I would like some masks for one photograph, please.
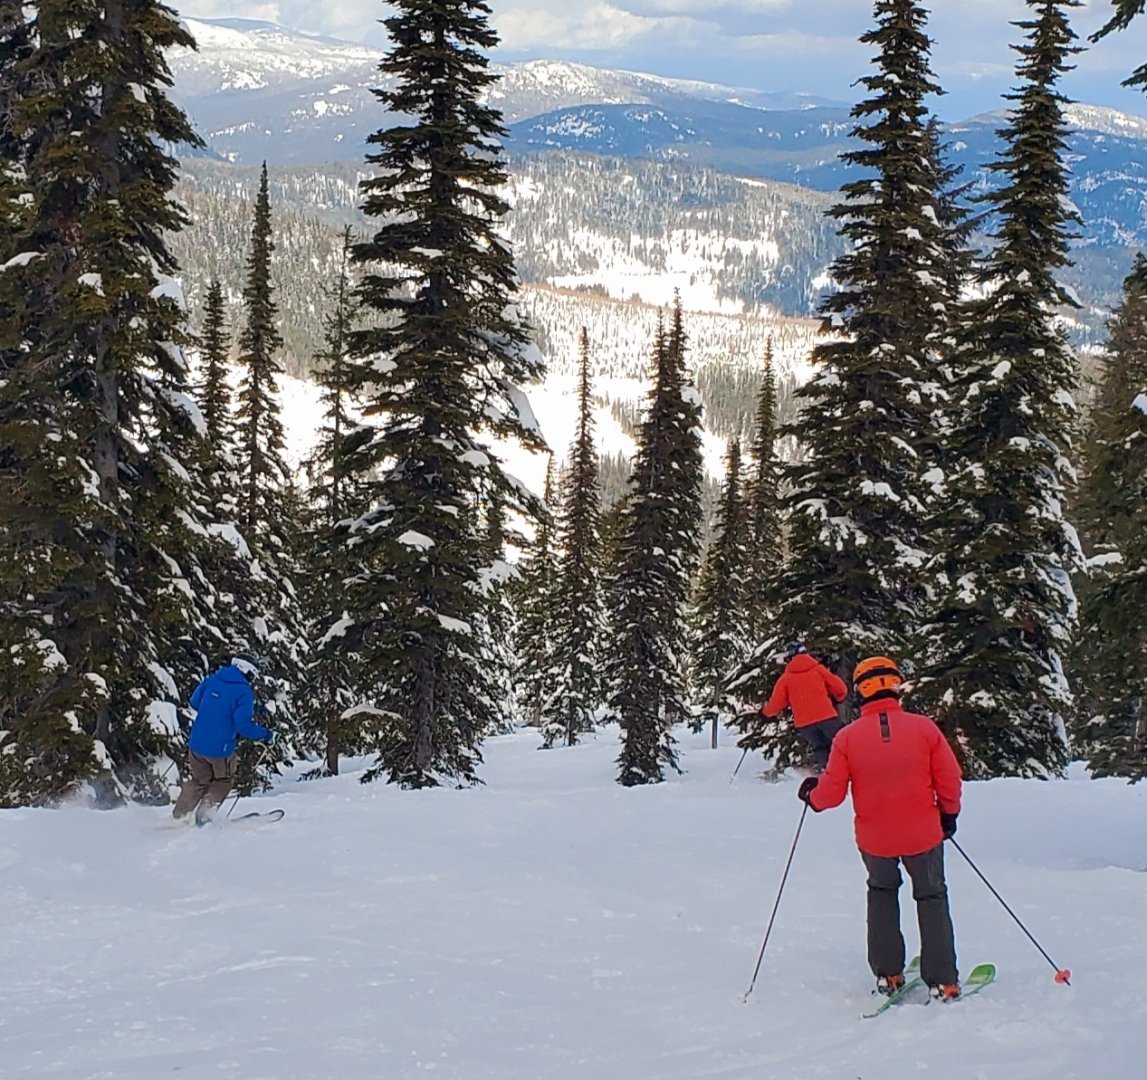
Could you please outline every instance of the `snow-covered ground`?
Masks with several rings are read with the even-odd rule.
[[[240,808],[282,806],[288,814],[281,824],[184,830],[168,826],[164,808],[0,812],[0,910],[3,914],[0,1075],[11,1078],[316,1080],[422,1077],[624,1080],[683,1078],[1029,1078],[1142,1076],[1146,1038],[1147,789],[1114,782],[993,782],[969,785],[958,838],[1074,981],[1066,989],[964,863],[950,857],[949,876],[962,967],[990,958],[999,966],[999,980],[981,995],[953,1005],[907,1005],[870,1021],[860,1017],[872,1004],[864,955],[864,876],[844,809],[808,818],[755,993],[742,1002],[799,813],[794,780],[769,785],[749,760],[731,785],[737,749],[708,750],[702,737],[683,735],[683,775],[659,786],[626,790],[613,783],[616,730],[583,747],[541,752],[531,731],[490,741],[481,789],[408,793],[355,777],[282,785]],[[909,948],[916,938],[907,887],[903,898]]]

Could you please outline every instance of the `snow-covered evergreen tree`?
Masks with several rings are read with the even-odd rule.
[[[788,522],[791,532],[791,555],[784,574],[782,602],[767,650],[799,637],[831,653],[838,672],[847,678],[859,652],[880,651],[901,657],[923,601],[924,519],[931,493],[928,477],[938,455],[939,415],[943,405],[941,353],[955,297],[949,292],[950,227],[940,218],[944,199],[936,166],[940,156],[926,101],[940,91],[930,70],[925,10],[912,0],[876,0],[876,25],[860,41],[876,47],[875,72],[860,80],[871,95],[853,109],[860,148],[844,156],[862,175],[843,186],[844,200],[831,211],[851,249],[832,265],[836,290],[822,302],[826,339],[814,351],[817,374],[799,393],[803,409],[792,433],[803,442],[808,457],[786,468]]]
[[[245,322],[240,334],[238,363],[242,377],[236,421],[240,446],[242,478],[241,519],[247,532],[254,538],[274,530],[282,511],[278,501],[289,473],[283,459],[283,431],[277,381],[283,370],[277,354],[283,343],[278,328],[271,274],[271,258],[274,251],[267,169],[264,162],[255,206],[244,293]]]
[[[219,449],[230,445],[233,421],[231,413],[232,395],[227,379],[227,367],[229,348],[223,292],[220,280],[214,279],[209,283],[205,301],[203,323],[200,335],[200,372],[197,388],[198,398],[209,440]]]
[[[610,714],[620,722],[623,746],[619,759],[619,783],[628,786],[662,781],[665,768],[678,768],[672,727],[687,718],[686,653],[687,603],[699,546],[701,481],[700,400],[687,375],[683,315],[678,298],[669,329],[659,328],[654,348],[654,376],[647,412],[639,428],[634,467],[623,515],[617,565],[609,588],[611,627],[607,670]]]
[[[737,744],[743,748],[762,751],[778,770],[808,759],[807,746],[786,720],[766,720],[757,709],[780,671],[778,661],[784,644],[776,620],[782,603],[786,537],[783,529],[781,486],[782,467],[776,447],[778,425],[776,384],[771,343],[766,353],[764,375],[758,396],[752,449],[753,463],[746,494],[746,521],[748,553],[745,608],[748,647],[740,663],[730,671],[725,689],[726,699],[740,704],[731,723],[742,732]]]
[[[275,249],[272,224],[267,168],[264,162],[255,203],[243,294],[244,320],[238,343],[240,380],[235,418],[239,480],[237,524],[247,545],[238,545],[240,558],[249,554],[249,578],[235,580],[235,601],[247,624],[234,647],[256,652],[264,662],[262,688],[281,738],[275,757],[284,761],[291,749],[296,723],[292,700],[296,677],[302,665],[303,639],[302,614],[296,585],[301,499],[285,461],[278,378],[283,368],[278,353],[282,345],[272,284],[271,260]],[[240,785],[249,783],[255,758],[271,765],[262,747],[241,747]]]
[[[763,376],[757,398],[745,500],[747,564],[745,568],[744,637],[751,652],[772,636],[772,623],[779,606],[781,577],[784,565],[785,540],[781,509],[781,463],[776,446],[778,421],[777,414],[777,392],[772,341],[770,341],[764,360]]]
[[[557,582],[557,568],[553,509],[555,501],[553,458],[547,460],[541,514],[537,520],[534,535],[525,545],[519,563],[519,573],[510,590],[516,615],[514,626],[516,665],[515,685],[519,708],[526,722],[539,728],[543,726],[543,712],[548,692],[552,654]]]
[[[311,491],[304,532],[307,553],[301,591],[309,645],[298,703],[306,743],[323,754],[326,775],[338,775],[340,755],[362,752],[364,744],[358,722],[346,713],[354,706],[354,659],[345,637],[346,610],[345,583],[359,567],[338,539],[338,527],[344,520],[361,512],[362,487],[348,475],[347,460],[357,442],[368,435],[353,416],[353,368],[349,356],[349,339],[357,315],[350,261],[353,234],[349,227],[343,231],[343,256],[335,283],[329,290],[324,347],[315,360],[315,377],[322,390],[323,420],[316,445],[306,465]]]
[[[1056,317],[1056,308],[1074,302],[1054,276],[1069,261],[1070,228],[1079,219],[1068,199],[1066,100],[1056,88],[1076,47],[1067,14],[1077,0],[1028,0],[1034,17],[1016,24],[1025,32],[1009,124],[1000,133],[1006,148],[992,166],[1003,185],[984,198],[995,219],[994,243],[981,271],[986,295],[969,306],[967,337],[959,353],[953,395],[959,414],[947,440],[953,463],[932,526],[939,564],[933,613],[920,634],[927,647],[915,701],[933,711],[971,776],[1059,774],[1068,757],[1063,723],[1071,704],[1062,663],[1073,632],[1075,601],[1069,576],[1081,567],[1077,537],[1063,514],[1067,486],[1073,476],[1071,438],[1076,422],[1077,365]]]
[[[1081,585],[1080,629],[1074,667],[1079,681],[1075,747],[1085,752],[1094,775],[1118,775],[1142,780],[1147,774],[1147,484],[1147,258],[1140,254],[1125,282],[1123,300],[1112,321],[1098,395],[1091,413],[1084,457],[1085,471],[1077,504],[1078,521],[1088,554],[1088,573]]]
[[[362,184],[364,213],[379,222],[377,231],[354,248],[354,257],[364,270],[358,295],[378,323],[355,334],[368,417],[378,423],[377,436],[352,458],[358,476],[371,476],[370,509],[351,525],[346,536],[368,568],[353,586],[348,606],[362,658],[358,708],[374,717],[378,760],[366,779],[381,775],[408,788],[476,780],[480,739],[499,721],[500,705],[485,662],[490,642],[484,639],[489,507],[499,503],[508,522],[514,512],[534,513],[537,502],[504,472],[486,436],[510,437],[539,450],[543,444],[519,385],[539,376],[544,365],[513,305],[517,287],[511,252],[499,232],[508,207],[498,192],[506,179],[500,144],[505,135],[499,111],[484,102],[495,80],[484,53],[496,44],[487,5],[476,0],[397,0],[385,23],[393,45],[378,69],[389,87],[375,92],[382,106],[410,120],[371,134],[368,161],[378,172]]]
[[[745,658],[748,644],[747,598],[748,572],[752,564],[743,482],[740,443],[734,439],[728,443],[725,480],[711,541],[699,575],[695,601],[692,676],[697,710],[695,716],[698,731],[706,724],[711,725],[711,744],[716,749],[720,722],[734,717],[739,711],[737,704],[730,701],[727,689],[731,674]]]
[[[551,641],[544,705],[544,744],[548,747],[558,743],[574,745],[582,734],[593,730],[595,713],[604,698],[601,673],[605,628],[605,616],[600,577],[601,563],[599,460],[595,443],[588,332],[582,327],[580,339],[577,428],[567,468],[564,472],[556,525],[557,563],[550,632]]]
[[[4,363],[1,403],[0,617],[5,648],[0,666],[3,705],[0,798],[5,803],[51,801],[91,778],[101,802],[159,792],[151,761],[175,750],[179,732],[175,710],[190,678],[203,670],[214,596],[199,563],[205,539],[201,477],[181,461],[201,419],[186,394],[183,312],[170,276],[176,267],[164,240],[187,222],[171,195],[177,164],[165,148],[199,141],[165,94],[170,81],[163,50],[192,42],[169,8],[147,0],[129,6],[44,0],[5,82],[5,129],[22,156],[23,212],[3,242],[17,255],[0,276]],[[12,11],[5,7],[5,43],[11,44]]]

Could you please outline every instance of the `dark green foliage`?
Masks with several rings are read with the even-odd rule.
[[[229,445],[232,437],[231,392],[227,382],[227,364],[229,353],[229,342],[225,324],[226,320],[222,288],[218,278],[209,283],[205,303],[203,324],[200,336],[201,362],[200,379],[197,387],[198,399],[206,427],[208,440],[220,451]]]
[[[1147,5],[1147,0],[1110,0],[1114,12],[1108,22],[1097,32],[1091,36],[1091,41],[1096,42],[1114,32],[1125,30],[1137,16],[1141,15]],[[1122,85],[1147,90],[1147,63],[1135,69],[1131,76],[1123,81]]]
[[[364,566],[349,597],[350,634],[360,655],[357,708],[375,720],[378,763],[367,775],[412,787],[476,780],[480,741],[504,713],[491,672],[492,645],[488,631],[489,522],[538,510],[535,500],[506,475],[484,439],[490,434],[542,447],[518,385],[540,376],[542,363],[512,305],[518,287],[511,253],[498,231],[508,207],[497,191],[507,179],[499,148],[504,132],[498,111],[482,102],[495,79],[483,54],[498,40],[488,24],[489,7],[475,0],[399,0],[385,22],[393,47],[379,66],[391,89],[375,91],[381,105],[409,122],[378,131],[369,138],[376,175],[362,184],[364,213],[379,222],[377,232],[354,247],[354,260],[364,268],[358,297],[378,322],[351,337],[368,418],[377,425],[373,440],[356,450],[348,465],[368,485],[369,509],[345,528],[344,540]]]
[[[745,495],[746,538],[745,601],[744,634],[749,648],[755,648],[769,633],[780,602],[780,583],[784,564],[785,540],[781,514],[781,462],[776,448],[778,411],[776,382],[771,342],[764,359],[764,372],[757,398],[751,446],[751,461]]]
[[[762,750],[778,770],[807,760],[807,746],[784,717],[767,721],[757,709],[770,690],[784,643],[775,622],[782,603],[786,540],[782,516],[781,481],[782,466],[777,451],[777,406],[771,344],[765,358],[764,378],[759,390],[752,447],[753,463],[746,494],[747,562],[745,607],[746,647],[741,662],[729,672],[725,694],[739,707],[732,724],[742,732],[737,745],[753,750]]]
[[[604,698],[601,674],[605,628],[605,620],[601,582],[601,514],[598,476],[599,462],[594,437],[588,333],[581,329],[578,401],[578,424],[568,466],[564,473],[556,526],[557,560],[550,631],[551,642],[544,711],[544,745],[548,747],[558,742],[573,746],[581,735],[594,729],[594,714]]]
[[[241,519],[247,532],[256,538],[273,526],[282,513],[275,496],[281,492],[288,473],[283,461],[283,435],[276,377],[283,372],[277,353],[283,343],[277,329],[277,309],[272,295],[271,258],[274,251],[266,166],[264,163],[254,214],[244,291],[245,323],[239,339],[238,363],[242,371],[237,422],[242,476]]]
[[[609,587],[611,638],[607,667],[610,713],[620,721],[623,747],[619,760],[619,782],[626,786],[662,781],[665,767],[677,768],[672,727],[687,717],[685,657],[686,604],[699,548],[701,478],[700,407],[685,368],[686,339],[679,299],[668,330],[659,328],[654,348],[654,376],[648,411],[640,427],[629,496],[624,507],[614,575]]]
[[[516,616],[514,635],[517,660],[516,689],[519,706],[528,724],[543,727],[543,714],[548,694],[548,676],[553,655],[554,622],[557,584],[557,565],[555,545],[553,508],[555,501],[552,456],[548,461],[544,487],[542,514],[537,520],[535,534],[525,547],[519,566],[519,574],[511,589]]]
[[[229,536],[240,530],[245,544],[236,539],[236,553],[245,572],[231,579],[233,601],[239,620],[233,647],[258,653],[264,659],[263,691],[281,739],[274,754],[258,758],[268,767],[275,767],[288,757],[297,734],[293,694],[301,664],[303,629],[298,587],[303,500],[283,456],[284,445],[277,377],[283,373],[278,351],[283,344],[277,328],[277,307],[274,299],[271,261],[274,250],[267,172],[264,164],[254,208],[243,295],[244,321],[238,340],[240,381],[235,419],[238,492]],[[239,786],[266,782],[266,773],[254,778],[251,771],[260,748],[244,750]]]
[[[358,723],[343,715],[353,704],[353,658],[344,639],[345,596],[346,582],[358,568],[336,539],[339,523],[362,510],[361,486],[348,474],[347,459],[363,432],[351,413],[353,367],[348,357],[349,337],[357,315],[349,259],[354,236],[348,227],[343,232],[343,260],[333,288],[328,289],[325,346],[313,362],[317,381],[322,388],[323,422],[315,449],[306,464],[311,496],[302,532],[307,551],[300,553],[306,567],[300,590],[309,649],[298,699],[305,743],[323,754],[325,775],[338,774],[340,755],[363,752],[364,742]]]
[[[53,801],[93,778],[96,798],[106,804],[130,795],[155,795],[159,786],[150,764],[157,755],[176,752],[176,702],[204,667],[203,642],[211,640],[211,590],[202,570],[206,497],[195,461],[197,411],[187,398],[181,309],[169,275],[176,269],[164,239],[186,223],[171,195],[177,165],[165,147],[197,142],[184,117],[167,99],[166,48],[192,43],[169,9],[149,1],[103,3],[48,0],[37,5],[34,34],[26,39],[11,8],[4,7],[5,187],[20,187],[22,213],[5,217],[4,252],[25,256],[0,274],[3,365],[0,393],[0,623],[0,638],[14,646],[0,653],[4,708],[0,802]]]
[[[1089,554],[1088,573],[1081,583],[1080,628],[1074,664],[1078,675],[1076,745],[1085,752],[1094,775],[1118,775],[1138,780],[1147,776],[1147,716],[1144,711],[1147,690],[1147,397],[1147,259],[1140,255],[1125,283],[1124,298],[1111,323],[1109,347],[1102,366],[1102,379],[1091,415],[1085,455],[1085,471],[1077,505],[1078,521]]]
[[[924,519],[931,493],[928,476],[937,458],[943,400],[942,350],[953,314],[951,225],[944,220],[945,194],[936,131],[924,102],[939,90],[929,69],[924,10],[911,0],[876,0],[876,26],[860,40],[876,47],[875,72],[861,80],[871,95],[852,110],[862,148],[845,156],[862,177],[843,185],[844,200],[831,211],[850,247],[831,267],[838,289],[823,300],[824,332],[833,336],[814,350],[818,374],[797,393],[803,407],[799,421],[787,430],[804,445],[808,457],[786,467],[786,505],[792,555],[784,572],[783,597],[763,656],[788,639],[801,638],[832,653],[839,672],[846,677],[859,652],[880,651],[900,655],[923,602]]]
[[[731,673],[739,666],[747,650],[747,609],[749,575],[752,565],[747,510],[743,489],[741,449],[737,439],[728,444],[725,481],[711,540],[699,575],[695,599],[692,675],[696,708],[694,723],[698,731],[706,724],[711,725],[713,747],[717,746],[719,722],[737,715],[738,708],[730,699],[726,689]]]
[[[915,701],[933,711],[971,776],[1060,774],[1068,759],[1062,724],[1071,704],[1061,665],[1073,631],[1075,603],[1069,576],[1080,568],[1078,542],[1062,511],[1073,469],[1069,458],[1077,414],[1072,396],[1078,382],[1077,364],[1055,319],[1056,308],[1073,303],[1054,276],[1069,260],[1069,239],[1077,217],[1067,198],[1065,100],[1055,87],[1075,49],[1067,15],[1076,0],[1029,0],[1034,18],[1017,24],[1027,36],[1018,49],[1020,87],[1010,94],[1012,122],[1001,133],[1007,149],[992,167],[1003,183],[984,199],[996,222],[994,244],[981,270],[985,296],[969,306],[968,328],[958,356],[952,396],[958,414],[947,441],[952,463],[932,526],[937,552],[934,611],[921,632],[925,658]]]

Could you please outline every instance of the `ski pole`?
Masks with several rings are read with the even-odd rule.
[[[252,767],[252,773],[256,774],[258,768],[261,764],[266,752],[269,747],[268,743],[264,742],[261,747]],[[229,819],[241,796],[241,792],[236,792],[235,796],[228,811],[225,816]]]
[[[1069,969],[1059,967],[1052,959],[984,875],[956,840],[952,836],[947,838],[1008,913],[1055,971],[1055,982],[1070,986],[1071,973]]]
[[[732,784],[746,756],[748,752],[748,746],[743,751],[742,755],[730,779],[730,785]]]
[[[754,989],[777,912],[793,859],[803,824],[810,805],[806,802],[802,811],[784,870],[778,891],[755,968],[750,986],[744,996],[743,1002],[747,1003],[749,997]]]

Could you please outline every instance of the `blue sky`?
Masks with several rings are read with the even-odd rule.
[[[851,84],[867,71],[868,54],[855,40],[872,24],[871,0],[488,0],[502,43],[497,59],[559,58],[767,90],[802,90],[850,102],[857,95]],[[936,105],[941,117],[954,120],[999,106],[999,95],[1011,86],[1013,59],[1008,46],[1019,34],[1009,23],[1030,11],[1023,0],[932,0],[933,65],[948,94]],[[387,13],[382,0],[339,0],[335,5],[303,0],[175,0],[187,14],[209,17],[236,16],[267,19],[299,29],[384,47],[387,35],[377,21]],[[1147,18],[1141,24],[1085,51],[1063,87],[1075,99],[1147,115],[1147,98],[1119,87],[1119,82],[1147,56]],[[1110,10],[1109,0],[1089,0],[1074,15],[1081,40],[1103,23]]]

